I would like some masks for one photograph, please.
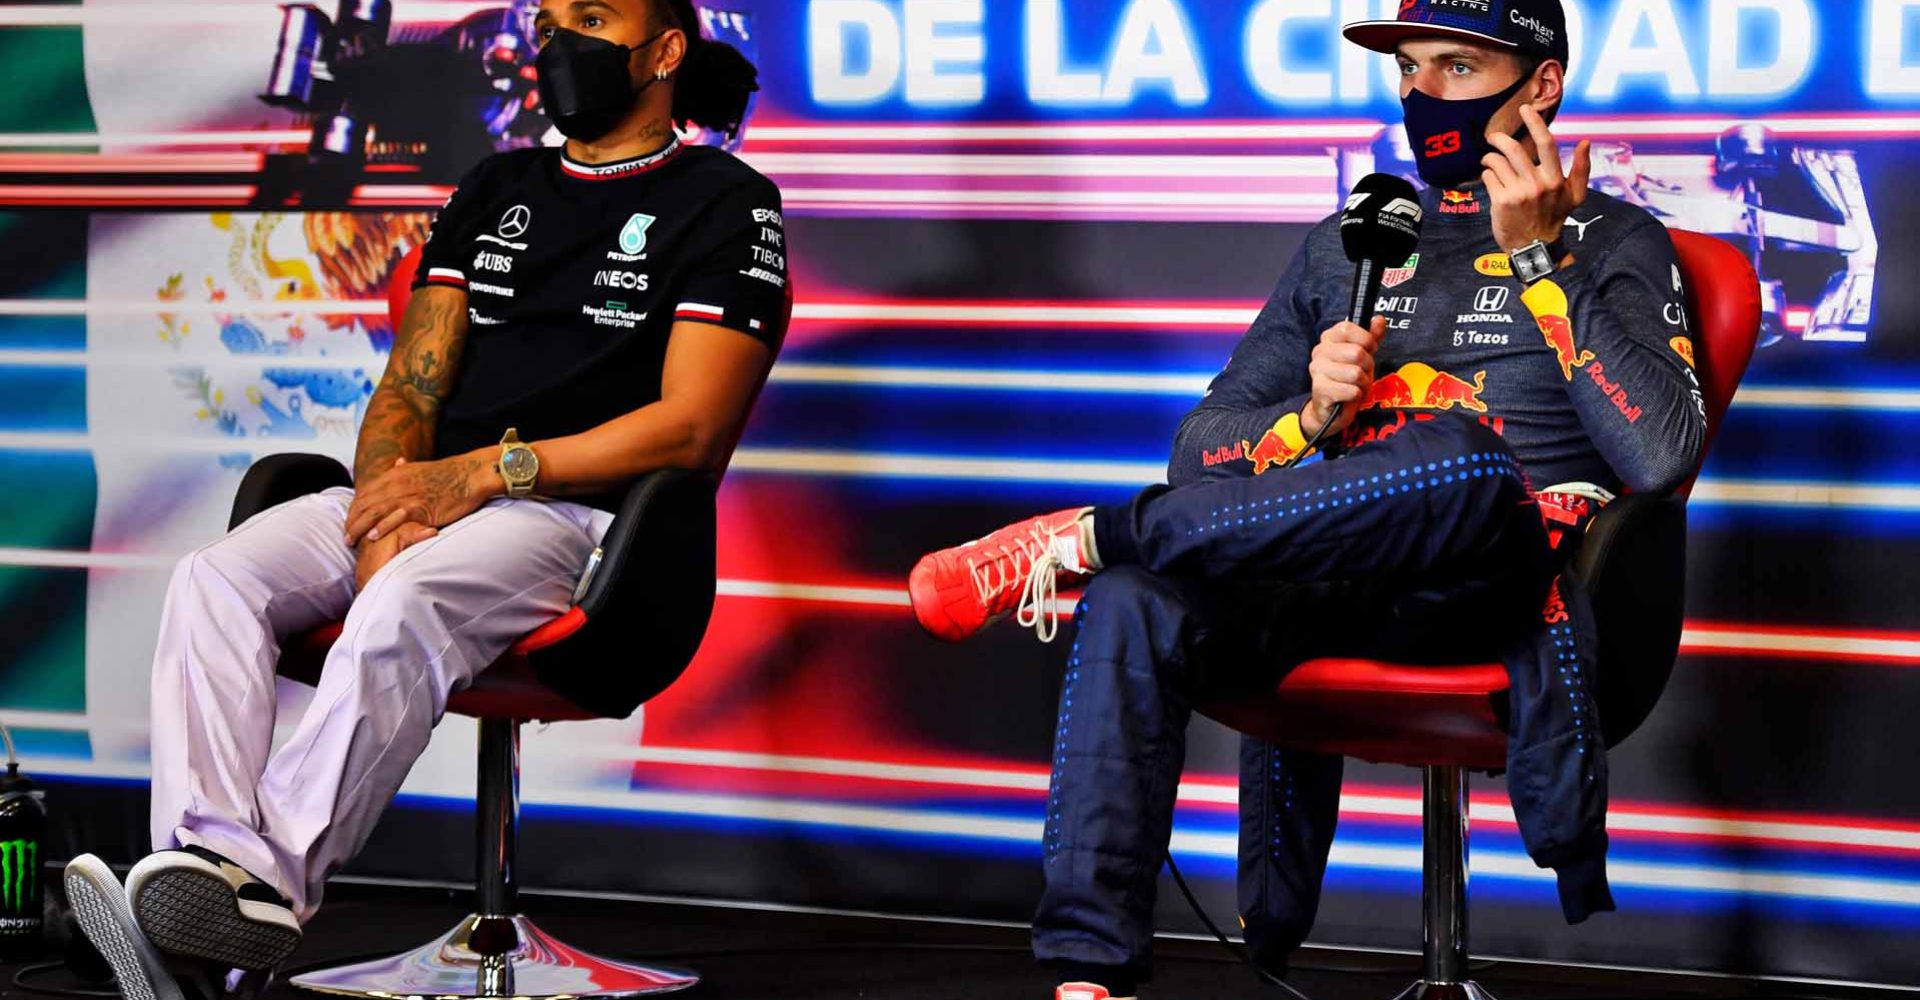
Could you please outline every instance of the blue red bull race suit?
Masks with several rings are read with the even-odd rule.
[[[1095,545],[1105,566],[1082,598],[1061,700],[1045,841],[1046,888],[1035,922],[1036,956],[1082,978],[1127,986],[1149,974],[1153,899],[1170,832],[1188,719],[1194,702],[1272,685],[1293,665],[1326,654],[1438,663],[1498,657],[1510,671],[1508,782],[1522,837],[1533,860],[1556,871],[1568,921],[1613,908],[1605,874],[1606,759],[1589,690],[1597,647],[1585,593],[1560,571],[1580,535],[1583,498],[1542,491],[1559,484],[1591,484],[1594,493],[1672,491],[1694,470],[1706,431],[1680,274],[1670,238],[1650,214],[1594,191],[1569,222],[1565,238],[1576,262],[1528,288],[1511,276],[1482,192],[1428,190],[1421,253],[1387,274],[1378,310],[1391,324],[1376,357],[1376,380],[1354,423],[1324,456],[1308,456],[1299,416],[1310,395],[1309,357],[1322,332],[1344,319],[1352,277],[1333,218],[1315,228],[1228,365],[1179,428],[1168,481],[1124,505],[1095,509]],[[1240,774],[1240,908],[1250,946],[1263,965],[1278,969],[1311,929],[1338,811],[1342,761],[1244,738]]]

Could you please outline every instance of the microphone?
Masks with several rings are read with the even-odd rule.
[[[1340,232],[1347,257],[1356,265],[1354,289],[1348,317],[1355,324],[1366,328],[1374,317],[1385,269],[1403,267],[1419,244],[1423,215],[1417,191],[1406,179],[1376,172],[1360,180],[1354,187],[1341,214]]]
[[[1385,270],[1404,266],[1418,245],[1424,213],[1414,186],[1403,178],[1377,172],[1361,179],[1354,187],[1341,213],[1340,232],[1347,257],[1357,265],[1348,319],[1360,327],[1369,327],[1377,307]],[[1338,421],[1345,405],[1334,403],[1326,422],[1287,466],[1291,466],[1317,448],[1329,429]]]

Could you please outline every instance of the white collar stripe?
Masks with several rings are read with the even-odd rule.
[[[563,169],[568,175],[585,179],[607,179],[627,176],[651,170],[663,164],[684,148],[676,136],[666,148],[649,156],[606,164],[584,164],[574,160],[563,151],[561,155]]]

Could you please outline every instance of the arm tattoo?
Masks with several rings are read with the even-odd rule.
[[[369,402],[359,437],[355,469],[355,484],[363,487],[393,466],[398,459],[423,460],[431,453],[439,410],[453,386],[468,329],[465,292],[446,288],[424,287],[414,293],[395,340],[385,376]]]

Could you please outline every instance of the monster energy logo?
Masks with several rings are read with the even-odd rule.
[[[38,843],[30,840],[17,839],[0,842],[0,907],[10,911],[23,911],[28,907],[30,899],[36,889],[39,872]]]

